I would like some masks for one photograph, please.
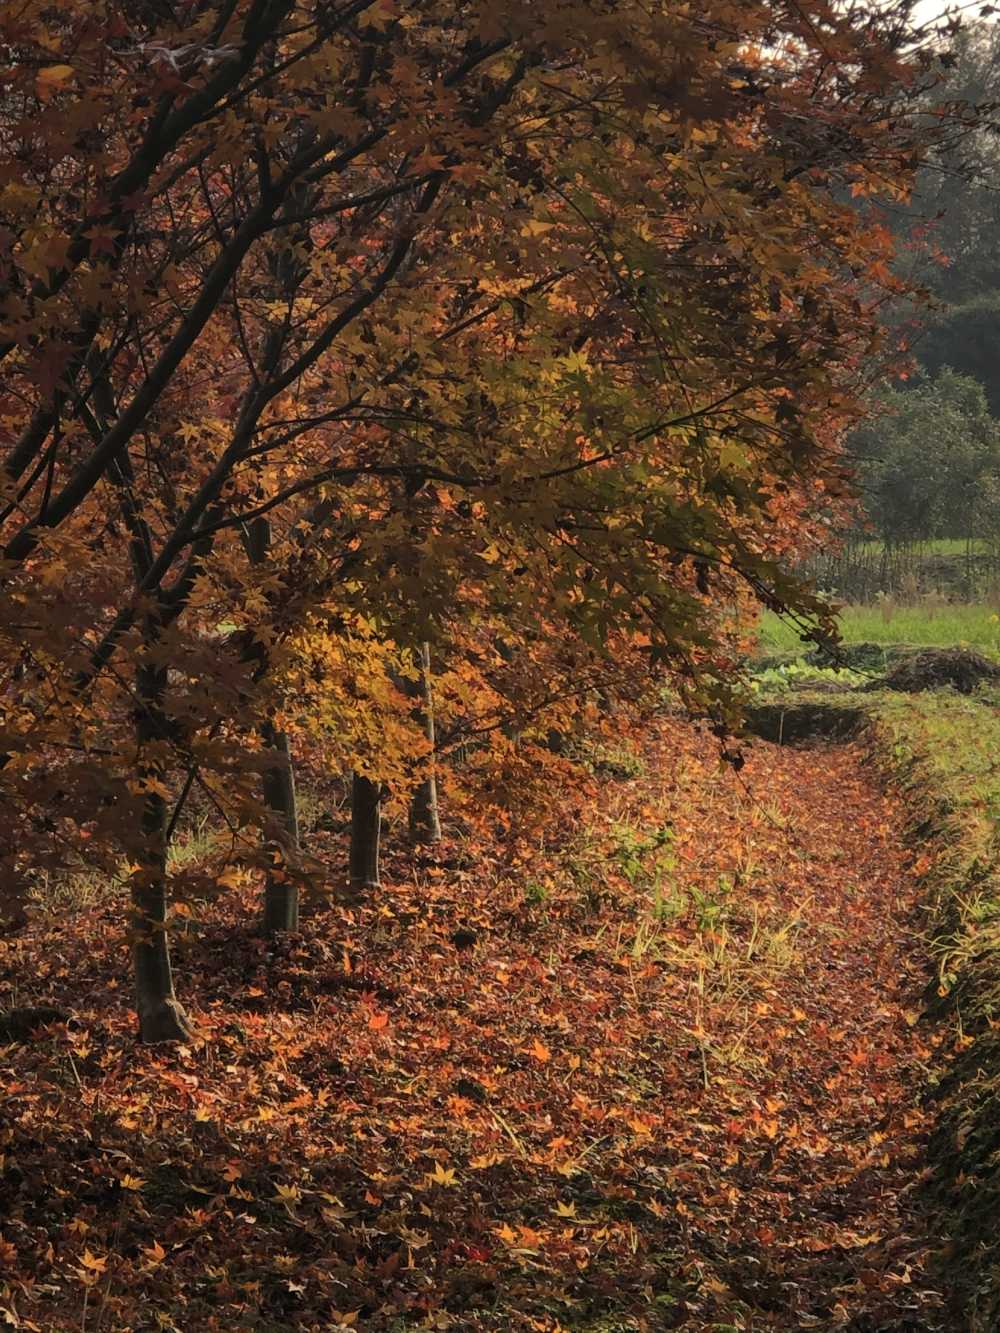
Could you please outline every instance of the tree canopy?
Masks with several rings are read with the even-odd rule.
[[[833,629],[823,605],[786,571],[790,558],[844,503],[850,487],[838,436],[859,410],[857,392],[882,342],[876,311],[905,288],[890,268],[891,240],[843,199],[904,194],[928,130],[909,115],[919,65],[906,54],[906,7],[715,1],[701,8],[563,0],[559,3],[245,0],[142,5],[64,0],[3,11],[0,354],[5,479],[1,603],[5,827],[0,876],[11,919],[36,874],[73,854],[132,879],[136,964],[151,995],[143,1029],[170,1036],[174,1010],[164,942],[167,843],[193,789],[217,809],[233,833],[228,861],[191,883],[175,877],[174,897],[225,888],[232,866],[295,856],[289,829],[260,795],[260,776],[288,766],[287,732],[307,715],[341,728],[337,759],[377,786],[417,771],[427,748],[398,683],[413,679],[418,645],[431,642],[453,689],[454,734],[484,734],[587,695],[625,672],[665,670],[693,709],[731,713],[740,606],[753,596]]]
[[[915,386],[885,390],[878,398],[874,418],[851,438],[861,460],[860,479],[867,514],[877,535],[889,546],[970,534],[984,489],[1000,469],[1000,424],[991,416],[981,384],[945,369],[936,378],[924,378]]]

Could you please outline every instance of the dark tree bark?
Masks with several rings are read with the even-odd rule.
[[[136,679],[137,706],[136,735],[140,757],[140,777],[147,785],[142,811],[138,866],[131,879],[131,903],[132,956],[136,991],[140,1041],[147,1043],[189,1039],[193,1032],[174,991],[166,923],[167,907],[167,801],[164,784],[164,766],[158,751],[169,735],[169,725],[163,707],[167,681],[166,670],[147,661],[138,668]],[[149,643],[155,636],[155,631],[146,637]]]
[[[266,719],[257,728],[271,762],[263,769],[262,796],[270,816],[272,835],[268,848],[273,864],[265,879],[262,914],[262,929],[269,936],[282,931],[297,931],[299,923],[299,895],[297,882],[288,875],[287,862],[299,849],[299,826],[293,763],[288,738]],[[260,565],[268,559],[271,543],[271,527],[268,519],[259,516],[250,526],[246,548],[253,564]],[[263,673],[268,666],[265,647],[259,642],[254,645],[259,672]]]
[[[275,836],[270,846],[275,868],[267,873],[263,903],[263,929],[266,934],[297,931],[299,923],[299,899],[298,886],[287,870],[287,857],[299,850],[299,835],[296,791],[289,742],[285,733],[277,731],[269,721],[260,728],[262,739],[275,758],[275,763],[263,771],[263,794],[265,803],[273,817]]]
[[[430,744],[426,775],[413,792],[409,813],[409,832],[417,843],[430,844],[440,841],[441,833],[438,805],[435,752],[435,730],[432,683],[430,667],[430,645],[425,641],[420,647],[418,658],[421,678],[418,687],[418,704],[414,711]]]
[[[349,861],[351,889],[376,888],[381,886],[379,862],[382,786],[355,771],[352,784],[351,834]]]

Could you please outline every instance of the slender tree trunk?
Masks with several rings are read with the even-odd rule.
[[[295,853],[299,847],[298,815],[294,777],[289,742],[285,733],[277,731],[269,721],[259,728],[264,743],[277,761],[263,772],[263,794],[265,803],[275,818],[276,836],[270,847],[275,867],[267,873],[263,903],[263,927],[265,934],[297,931],[299,923],[299,903],[298,884],[289,876],[286,866],[288,852]]]
[[[416,842],[430,844],[440,841],[441,835],[438,807],[435,752],[435,728],[432,684],[430,666],[430,645],[425,641],[420,647],[418,658],[421,676],[419,687],[419,703],[415,711],[430,745],[426,776],[416,788],[412,796],[409,814],[409,831]]]
[[[265,880],[262,910],[262,929],[267,936],[284,931],[297,932],[299,924],[299,895],[297,883],[288,875],[286,862],[299,848],[299,828],[294,771],[288,738],[266,719],[256,729],[274,762],[263,768],[262,797],[270,814],[275,836],[268,846],[273,865]],[[271,527],[267,518],[259,517],[253,521],[245,544],[252,563],[259,566],[268,559],[271,543]],[[258,643],[261,670],[266,666],[265,649]]]
[[[257,731],[274,762],[263,769],[262,796],[270,815],[275,838],[267,845],[273,868],[268,871],[265,881],[262,909],[262,927],[265,935],[299,930],[299,885],[288,875],[287,860],[299,850],[299,829],[293,765],[287,735],[278,731],[268,719],[258,723]],[[312,248],[308,226],[280,233],[278,242],[267,258],[276,297],[291,300],[310,269],[302,254]],[[261,566],[270,559],[272,535],[270,520],[260,515],[243,530],[244,544],[252,565]],[[280,318],[268,322],[262,335],[258,364],[278,368],[289,332],[284,320]],[[308,212],[309,201],[315,198],[315,188],[300,182],[293,186],[283,207],[284,213]],[[259,639],[255,644],[261,676],[268,668],[268,651]],[[266,64],[273,70],[277,55],[277,46],[269,47]]]
[[[351,836],[349,862],[351,889],[374,888],[380,887],[379,851],[380,847],[382,786],[355,771],[352,784]]]
[[[136,669],[135,733],[138,755],[137,772],[145,786],[137,861],[131,880],[130,934],[140,1040],[145,1043],[189,1039],[192,1033],[187,1017],[175,996],[166,924],[168,825],[165,751],[170,739],[170,725],[164,707],[167,688],[167,668],[154,662],[151,652],[164,628],[168,609],[162,604],[144,619],[144,647],[146,654]],[[108,473],[117,492],[122,518],[131,536],[130,555],[137,588],[152,568],[152,536],[133,493],[134,473],[127,446],[116,453]],[[108,376],[94,373],[94,403],[105,431],[116,412]]]
[[[168,728],[163,706],[166,683],[166,669],[147,663],[138,668],[136,681],[138,702],[136,733],[140,756],[140,776],[148,784],[143,806],[139,866],[132,876],[131,899],[132,956],[136,991],[140,1040],[146,1043],[188,1039],[192,1034],[188,1020],[174,993],[166,923],[167,907],[167,809],[163,765],[156,752],[166,739]]]

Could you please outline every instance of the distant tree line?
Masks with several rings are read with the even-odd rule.
[[[934,99],[944,94],[956,109],[956,133],[936,150],[917,174],[909,200],[880,208],[879,220],[894,235],[898,269],[929,292],[931,306],[895,314],[896,329],[912,352],[915,365],[910,375],[874,392],[874,415],[854,433],[849,446],[856,458],[863,513],[852,540],[876,539],[891,551],[947,537],[1000,543],[1000,276],[1000,24],[980,20],[959,30],[942,53]],[[961,127],[962,108],[971,105],[981,110],[974,128]]]
[[[983,386],[974,379],[945,367],[935,376],[923,375],[913,387],[887,388],[879,396],[877,414],[854,434],[852,441],[866,513],[872,532],[889,548],[946,538],[989,537],[997,530],[1000,513],[1000,422],[991,414]]]

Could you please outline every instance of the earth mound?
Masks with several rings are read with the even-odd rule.
[[[1000,680],[1000,666],[973,650],[957,648],[953,649],[929,649],[899,661],[889,670],[877,687],[906,692],[916,692],[950,686],[965,694],[972,694],[981,684]]]

